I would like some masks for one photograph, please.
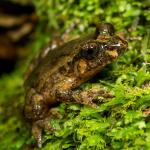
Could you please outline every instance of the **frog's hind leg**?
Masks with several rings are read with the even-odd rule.
[[[24,109],[24,114],[27,120],[28,119],[32,124],[32,134],[35,139],[36,139],[38,146],[39,147],[43,146],[42,145],[42,136],[41,136],[43,129],[50,130],[52,129],[48,121],[49,117],[48,115],[49,109],[48,105],[44,100],[43,96],[41,94],[37,93],[35,89],[31,88],[27,93],[26,98]]]
[[[61,119],[62,117],[60,113],[59,113],[57,108],[53,108],[49,109],[49,111],[47,115],[48,116],[40,120],[34,121],[32,124],[32,131],[31,131],[33,136],[35,139],[37,143],[38,148],[41,148],[42,146],[42,132],[43,130],[49,133],[53,133],[55,130],[52,126],[50,122],[51,119],[53,118],[57,118]]]
[[[40,149],[42,146],[42,133],[43,129],[50,132],[50,131],[53,132],[53,130],[52,126],[51,126],[49,121],[50,119],[50,117],[45,118],[40,120],[38,120],[32,123],[32,134],[35,139],[37,143],[37,145]]]
[[[32,127],[32,131],[31,131],[33,136],[35,139],[37,143],[37,145],[40,149],[42,146],[42,129],[43,128],[39,127],[39,122],[33,122]]]

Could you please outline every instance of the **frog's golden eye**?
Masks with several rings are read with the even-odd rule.
[[[90,42],[92,43],[86,43],[86,44],[82,46],[81,54],[81,58],[82,57],[86,59],[91,59],[95,58],[98,54],[99,47],[98,43]]]

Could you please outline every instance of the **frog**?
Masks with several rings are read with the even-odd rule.
[[[105,92],[105,90],[97,89],[91,89],[79,90],[78,87],[87,81],[92,78],[103,69],[106,65],[111,63],[124,53],[128,48],[128,43],[125,38],[116,34],[114,26],[110,23],[99,23],[91,34],[71,40],[67,42],[62,43],[58,46],[54,46],[48,45],[45,50],[42,51],[36,59],[35,63],[31,64],[30,70],[27,75],[24,85],[25,89],[25,96],[24,115],[26,119],[30,122],[32,127],[31,131],[33,136],[37,142],[38,147],[42,147],[42,130],[45,129],[52,131],[53,129],[49,122],[53,113],[51,110],[61,103],[78,103],[82,105],[86,105],[92,107],[96,109],[98,105],[95,101],[99,96],[103,96],[105,98],[110,97],[109,93]]]

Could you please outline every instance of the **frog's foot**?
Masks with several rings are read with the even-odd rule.
[[[34,124],[33,122],[32,129],[32,134],[35,139],[37,143],[37,145],[40,149],[42,146],[42,127],[41,129],[36,121]]]
[[[99,88],[92,88],[90,89],[79,90],[64,92],[60,92],[56,94],[58,94],[57,97],[58,95],[58,100],[62,102],[76,102],[82,104],[88,105],[88,106],[96,108],[97,106],[98,105],[94,102],[98,100],[98,97],[109,98],[113,98],[114,96],[114,95],[110,93],[103,89]]]
[[[62,117],[57,108],[51,108],[47,114],[47,117],[43,119],[38,120],[34,122],[33,121],[32,128],[32,134],[35,139],[37,143],[37,145],[40,149],[42,146],[42,131],[45,130],[45,131],[50,133],[54,132],[55,129],[51,126],[50,121],[51,118],[56,118],[61,119]]]
[[[81,90],[77,91],[73,91],[73,96],[75,100],[77,103],[81,103],[87,105],[88,105],[95,108],[96,106],[97,108],[97,104],[95,103],[98,99],[98,97],[106,98],[110,98],[114,97],[110,92],[109,94],[106,90],[95,88],[91,89],[84,90],[83,91]]]
[[[43,129],[47,131],[49,131],[53,132],[53,129],[49,122],[50,118],[49,117],[41,120],[38,120],[34,122],[33,121],[32,128],[32,134],[35,139],[37,143],[37,145],[40,149],[42,146],[42,133]]]

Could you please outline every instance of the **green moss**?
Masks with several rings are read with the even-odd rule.
[[[149,71],[150,69],[150,57],[149,53],[150,47],[150,30],[149,32],[150,14],[148,10],[150,6],[147,1],[129,0],[123,0],[101,1],[97,0],[89,1],[67,0],[69,1],[59,0],[54,1],[48,0],[39,1],[35,0],[33,2],[40,20],[34,35],[35,39],[32,43],[32,51],[29,57],[29,59],[46,43],[52,38],[50,33],[59,32],[61,35],[73,23],[77,23],[77,27],[70,33],[74,36],[86,33],[92,30],[91,24],[103,21],[111,22],[116,26],[117,30],[126,32],[127,37],[134,36],[139,36],[143,39],[140,41],[129,41],[129,51],[117,60],[108,66],[100,73],[103,78],[98,78],[83,85],[83,89],[90,86],[96,86],[98,89],[100,85],[115,94],[114,98],[108,100],[99,98],[100,103],[99,108],[93,109],[86,106],[82,106],[78,104],[60,104],[57,108],[63,119],[52,119],[51,123],[55,130],[55,132],[51,134],[46,131],[43,134],[43,150],[54,150],[65,149],[70,150],[74,149],[81,150],[90,149],[94,150],[109,149],[150,149],[150,130],[149,115],[142,114],[145,109],[150,107],[150,85],[149,87],[150,75]],[[34,142],[30,135],[28,126],[23,118],[22,111],[24,100],[23,79],[23,75],[25,68],[29,62],[29,60],[23,64],[25,65],[20,65],[12,74],[3,76],[0,81],[0,149],[5,150],[17,150],[22,149],[27,144],[33,144]]]

